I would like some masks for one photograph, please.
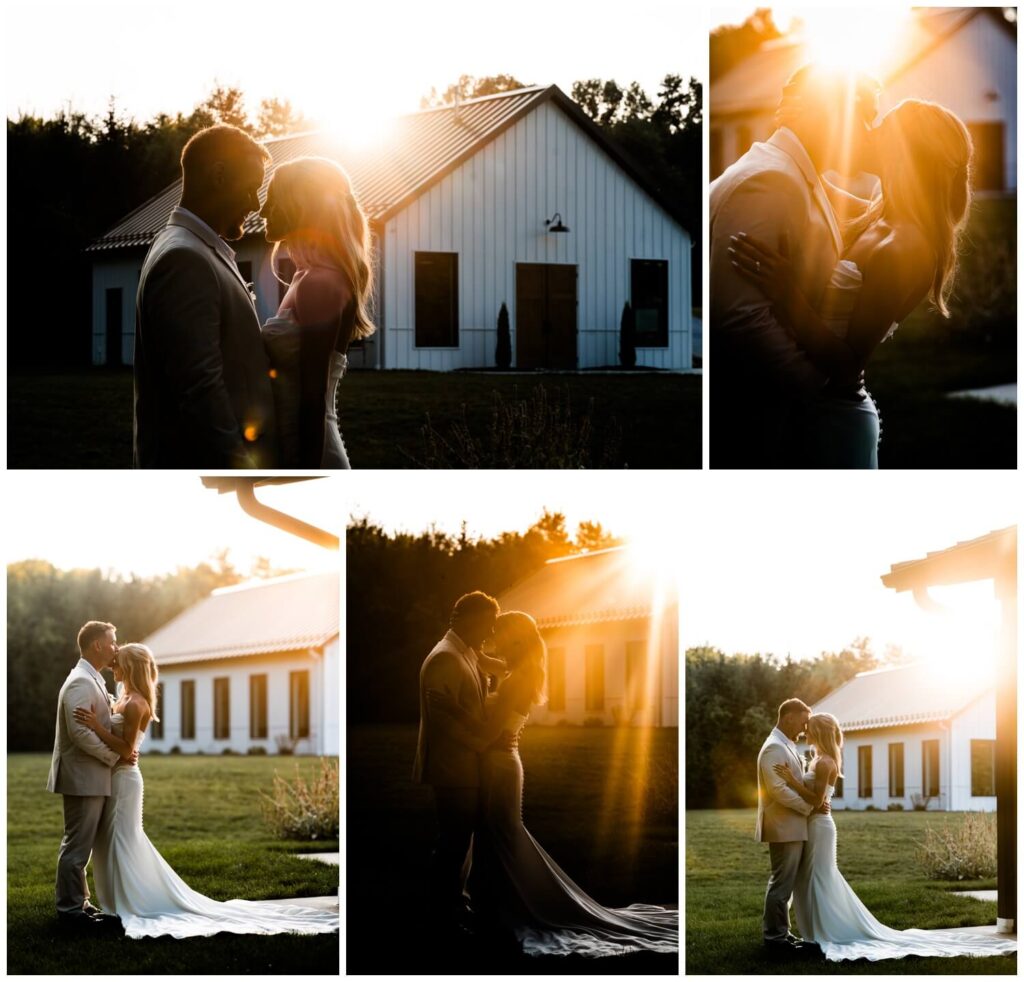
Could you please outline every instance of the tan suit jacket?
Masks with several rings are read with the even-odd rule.
[[[62,794],[81,796],[109,796],[111,791],[111,769],[120,759],[120,755],[106,746],[94,732],[82,724],[75,722],[73,713],[76,708],[93,708],[102,725],[109,730],[111,726],[109,694],[92,673],[87,662],[81,659],[64,682],[59,694],[54,748],[46,790]]]
[[[483,722],[485,716],[486,678],[478,667],[476,654],[454,631],[449,630],[426,658],[421,668],[419,684],[420,700],[420,721],[418,742],[413,776],[416,781],[439,787],[476,788],[480,787],[480,754],[484,747],[483,742],[447,713],[431,711],[427,698],[429,690],[444,692],[476,719]]]
[[[763,744],[758,756],[758,808],[755,837],[758,841],[769,842],[807,841],[807,818],[813,809],[802,797],[790,788],[774,771],[774,764],[781,763],[790,765],[798,775],[803,773],[803,762],[780,731],[776,727]]]

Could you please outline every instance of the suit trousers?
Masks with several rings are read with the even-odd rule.
[[[64,832],[58,855],[56,882],[56,905],[58,913],[72,913],[81,911],[89,896],[85,870],[91,854],[101,816],[108,798],[104,796],[81,796],[64,794],[63,798]]]
[[[479,788],[435,787],[433,788],[438,829],[438,838],[431,862],[430,879],[432,899],[437,905],[438,912],[444,916],[459,911],[467,905],[469,896],[466,886],[472,862],[471,850],[474,832],[479,818]]]
[[[765,941],[782,940],[788,935],[790,926],[789,908],[805,843],[801,841],[769,842],[769,849],[771,864],[771,873],[765,896],[763,919],[763,936]]]

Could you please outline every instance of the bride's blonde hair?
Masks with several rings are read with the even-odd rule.
[[[307,268],[316,265],[331,265],[344,273],[353,292],[355,316],[351,341],[368,337],[376,330],[368,312],[372,285],[371,242],[367,220],[353,193],[349,177],[341,166],[332,160],[320,157],[302,157],[278,165],[272,177],[276,201],[290,230],[283,242],[296,266]],[[270,262],[278,280],[276,261],[282,242],[276,242]]]
[[[148,704],[152,720],[158,723],[157,706],[157,690],[158,670],[152,651],[144,645],[137,642],[119,646],[117,654],[118,664],[125,677],[125,688],[142,696]]]
[[[971,202],[970,178],[973,155],[973,143],[968,129],[955,113],[936,103],[907,98],[886,114],[877,131],[882,173],[882,190],[862,215],[852,220],[845,229],[846,241],[852,241],[882,216],[888,207],[915,224],[926,237],[935,254],[935,269],[929,293],[932,303],[946,317],[950,316],[947,301],[955,277],[959,244]]]
[[[521,673],[529,688],[532,704],[540,705],[546,702],[546,646],[533,617],[522,611],[509,611],[499,615],[495,623],[495,632],[502,631],[501,652],[510,671]]]
[[[827,755],[835,761],[839,777],[843,777],[842,751],[843,743],[843,736],[839,722],[834,715],[827,713],[818,713],[810,716],[805,728],[808,739],[817,747],[817,755]]]

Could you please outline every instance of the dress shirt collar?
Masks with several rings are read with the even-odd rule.
[[[792,740],[777,726],[772,730],[773,734],[791,750],[795,754],[799,756],[796,743]]]
[[[80,658],[79,662],[77,667],[82,668],[93,677],[105,692],[107,691],[105,681],[99,671],[90,663],[85,658]]]
[[[188,228],[219,252],[234,265],[236,253],[211,226],[190,210],[179,205],[173,209],[168,224],[176,224]]]

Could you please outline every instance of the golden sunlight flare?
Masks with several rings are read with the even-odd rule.
[[[911,17],[911,7],[897,7],[886,7],[883,18],[868,8],[855,11],[848,8],[799,8],[791,11],[795,33],[805,40],[807,60],[838,70],[881,75],[884,67],[907,43]]]

